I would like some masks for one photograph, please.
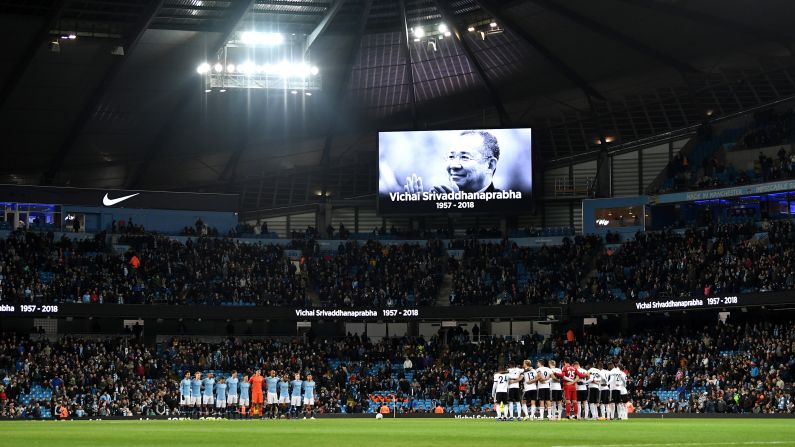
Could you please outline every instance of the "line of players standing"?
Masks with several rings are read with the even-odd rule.
[[[306,380],[301,380],[300,373],[295,373],[292,382],[287,373],[280,377],[272,369],[268,377],[261,376],[261,370],[257,369],[253,375],[245,375],[239,380],[237,371],[232,371],[229,378],[221,377],[216,381],[212,372],[202,379],[202,372],[195,372],[193,379],[187,370],[179,385],[180,391],[180,403],[183,414],[194,416],[219,416],[248,418],[254,416],[274,418],[285,415],[296,419],[302,411],[305,419],[314,419],[313,412],[315,401],[315,384],[311,375],[307,375]],[[263,396],[263,382],[267,393]],[[264,410],[264,405],[267,405],[267,416]]]
[[[581,368],[579,362],[563,361],[563,368],[558,368],[555,360],[549,360],[547,367],[545,360],[537,360],[537,367],[533,369],[530,360],[524,360],[521,366],[517,363],[507,370],[502,369],[495,373],[492,394],[497,413],[496,420],[536,420],[543,419],[546,411],[549,420],[560,420],[564,414],[570,419],[594,419],[607,420],[628,418],[627,404],[629,400],[627,388],[627,375],[620,364],[609,362],[606,370],[603,363],[593,364],[588,362],[585,369]]]

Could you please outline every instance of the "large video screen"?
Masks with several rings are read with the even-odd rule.
[[[378,202],[379,212],[386,214],[409,213],[453,213],[462,212],[485,213],[495,212],[516,214],[532,209],[533,170],[532,165],[532,134],[529,128],[510,129],[484,129],[462,130],[383,132],[379,133],[379,191]]]

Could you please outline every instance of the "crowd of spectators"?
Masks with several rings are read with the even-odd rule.
[[[55,241],[52,234],[17,231],[0,241],[0,301],[23,303],[62,302],[129,304],[134,303],[202,304],[215,305],[225,304],[288,305],[302,306],[306,304],[306,277],[284,256],[283,249],[277,245],[246,244],[227,239],[201,238],[180,242],[163,236],[151,235],[124,235],[118,241],[130,248],[124,252],[115,251],[102,233],[91,239],[75,240],[64,238]]]
[[[654,327],[625,336],[586,335],[572,343],[559,336],[553,343],[553,358],[601,359],[618,358],[629,373],[629,390],[637,412],[737,413],[795,413],[795,357],[791,356],[795,348],[795,322],[776,323],[749,320],[741,323],[722,322],[696,327],[680,324],[664,328]]]
[[[169,372],[155,351],[127,338],[93,340],[64,337],[57,341],[39,340],[3,333],[0,345],[0,417],[31,418],[61,414],[61,407],[65,407],[71,416],[122,416],[166,414],[178,405]],[[23,395],[30,395],[35,387],[46,389],[48,397],[23,399]]]
[[[654,326],[636,330],[630,336],[613,333],[575,335],[562,327],[546,339],[534,333],[512,339],[474,335],[459,327],[443,330],[434,337],[397,337],[374,340],[350,334],[342,338],[227,338],[217,343],[174,338],[156,347],[146,347],[133,338],[88,340],[68,336],[52,341],[4,334],[0,342],[0,417],[37,417],[47,413],[57,415],[64,406],[71,416],[179,416],[178,382],[185,371],[215,371],[217,375],[228,375],[233,369],[246,374],[257,368],[285,373],[313,374],[317,383],[316,411],[322,413],[353,413],[374,411],[379,396],[390,396],[400,412],[429,412],[438,407],[472,414],[491,412],[492,374],[503,365],[532,358],[577,359],[582,363],[617,360],[629,375],[629,390],[637,412],[746,413],[795,413],[795,355],[795,322],[747,321],[743,323],[717,322],[695,327],[675,323],[670,327]],[[34,388],[47,390],[46,397],[37,399],[29,397]],[[434,401],[431,407],[421,406],[426,399]]]
[[[772,108],[755,113],[753,120],[732,150],[741,150],[781,146],[774,156],[769,156],[762,152],[759,153],[757,167],[753,170],[737,169],[732,163],[728,163],[719,154],[719,146],[713,139],[712,132],[703,132],[704,126],[699,129],[699,138],[703,145],[712,141],[712,153],[707,154],[700,163],[692,164],[686,154],[676,154],[667,167],[668,181],[661,185],[658,192],[707,189],[751,184],[792,178],[795,174],[795,151],[789,150],[785,146],[795,143],[795,113],[792,108],[781,113]]]
[[[760,230],[752,223],[725,225],[714,225],[704,228],[686,230],[682,232],[672,231],[637,233],[633,240],[625,242],[616,251],[606,250],[596,261],[596,275],[582,292],[580,301],[607,301],[619,299],[644,299],[652,297],[708,296],[788,289],[795,287],[795,234],[791,220],[766,223]]]
[[[742,146],[747,149],[767,147],[795,142],[795,112],[791,107],[783,112],[779,112],[774,109],[769,109],[755,113],[753,122],[749,127],[742,139]]]
[[[475,239],[457,241],[451,247],[464,250],[460,261],[452,257],[449,260],[449,269],[452,274],[453,289],[449,299],[452,305],[495,304],[527,304],[552,302],[565,303],[576,301],[581,283],[591,269],[591,263],[602,244],[598,236],[577,236],[573,238],[564,238],[561,246],[544,246],[540,248],[519,247],[508,239],[498,243],[484,243]]]
[[[412,305],[424,306],[434,304],[437,296],[442,274],[440,259],[444,253],[443,246],[440,240],[430,240],[424,243],[395,245],[383,244],[373,239],[363,242],[353,241],[341,242],[335,253],[321,255],[311,258],[306,262],[309,277],[315,287],[321,302],[346,307],[353,307],[369,305],[406,307]]]

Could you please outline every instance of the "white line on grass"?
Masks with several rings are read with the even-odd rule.
[[[787,444],[791,444],[791,441],[750,441],[746,442],[705,442],[683,443],[639,443],[617,444],[599,444],[577,445],[556,445],[550,447],[653,447],[696,446],[725,445],[764,445]]]

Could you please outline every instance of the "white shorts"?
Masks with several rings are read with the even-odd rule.
[[[227,404],[227,400],[225,399],[217,399],[215,404],[216,406],[216,408],[226,408]]]
[[[313,406],[314,404],[314,398],[304,398],[303,403],[306,406]]]
[[[180,405],[186,406],[187,405],[191,405],[191,396],[187,395],[181,395],[180,398]]]
[[[302,403],[302,398],[299,396],[293,396],[292,395],[290,404],[293,406],[300,407]]]
[[[276,393],[272,393],[268,392],[267,395],[267,403],[268,405],[275,404],[278,402],[278,398]]]
[[[229,405],[233,405],[237,404],[238,400],[238,395],[236,394],[229,394],[227,397],[227,402]]]
[[[248,407],[250,402],[248,397],[241,397],[239,400],[239,405]]]
[[[197,406],[201,405],[201,400],[200,396],[191,396],[189,399],[189,406]]]
[[[203,395],[201,401],[202,399],[202,405],[213,405],[215,400],[213,396],[211,396]]]
[[[279,397],[278,402],[280,404],[289,404],[290,400],[290,398],[286,395],[284,395]]]

